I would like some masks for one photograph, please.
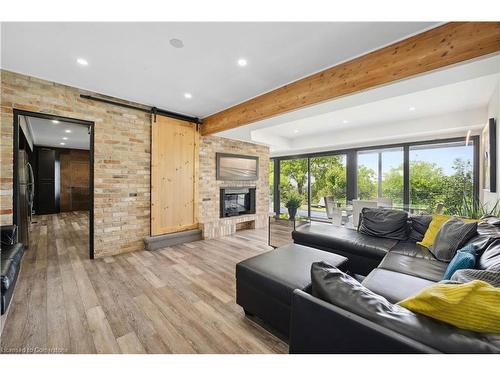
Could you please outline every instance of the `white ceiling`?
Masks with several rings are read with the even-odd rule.
[[[55,123],[51,120],[32,117],[26,117],[27,121],[33,140],[34,145],[51,147],[75,149],[89,150],[90,146],[90,137],[87,126],[62,121]]]
[[[381,87],[291,112],[242,127],[219,133],[219,135],[233,139],[262,143],[270,146],[273,156],[352,147],[364,145],[403,142],[412,139],[422,139],[463,135],[470,129],[476,131],[483,126],[486,119],[486,108],[500,79],[500,56],[497,55],[458,65]]]
[[[112,96],[195,116],[203,117],[346,60],[438,25],[431,22],[392,22],[265,23],[62,23],[1,23],[1,64],[4,69],[38,77]],[[168,43],[173,37],[183,40],[184,48],[176,49]],[[237,65],[238,58],[246,58],[249,64],[243,68]],[[75,63],[78,58],[87,59],[88,67]],[[192,99],[184,99],[185,92],[192,93]]]

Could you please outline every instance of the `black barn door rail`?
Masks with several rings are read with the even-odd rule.
[[[159,115],[168,117],[189,122],[199,125],[201,122],[199,118],[185,115],[178,113],[161,109],[154,107],[146,108],[148,107],[141,107],[128,104],[98,97],[93,97],[95,96],[81,94],[80,97],[84,99],[92,100],[101,102],[126,108],[137,110],[148,113],[152,114],[154,116]]]

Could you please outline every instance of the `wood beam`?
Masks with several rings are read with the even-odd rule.
[[[325,101],[393,82],[471,59],[500,51],[500,22],[452,22],[429,30],[375,51],[294,82],[205,118],[202,126],[201,135],[207,135],[241,126]]]

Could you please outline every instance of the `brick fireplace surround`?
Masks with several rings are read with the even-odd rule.
[[[215,136],[206,136],[201,138],[200,148],[199,189],[199,220],[204,238],[208,239],[233,234],[239,227],[246,228],[262,228],[267,225],[269,204],[268,178],[269,156],[269,148],[265,146],[227,139]],[[222,153],[255,156],[259,156],[259,179],[255,181],[243,181],[237,182],[216,180],[216,156],[217,152]],[[232,217],[220,218],[220,190],[224,187],[256,187],[256,213],[252,214]]]

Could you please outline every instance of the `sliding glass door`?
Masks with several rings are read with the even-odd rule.
[[[299,196],[302,202],[302,206],[298,209],[297,214],[303,217],[308,217],[308,206],[309,202],[308,197],[308,158],[300,158],[302,159],[282,160],[280,164],[280,214],[287,214],[286,202],[292,197]]]
[[[346,183],[347,179],[346,160],[346,155],[336,155],[332,156],[316,157],[310,158],[311,178],[311,207],[310,214],[311,218],[322,219],[328,219],[327,210],[328,206],[345,206],[347,201],[347,191]]]
[[[474,154],[474,149],[472,145],[466,145],[464,141],[452,142],[420,145],[410,146],[409,155],[409,175],[410,209],[415,211],[434,212],[439,205],[445,214],[461,214],[465,207],[472,207],[474,192],[474,178],[473,174]]]
[[[388,202],[392,205],[403,208],[404,190],[403,166],[404,152],[403,147],[396,148],[382,149],[362,151],[358,151],[357,168],[357,195],[358,199],[367,200],[376,200]]]

